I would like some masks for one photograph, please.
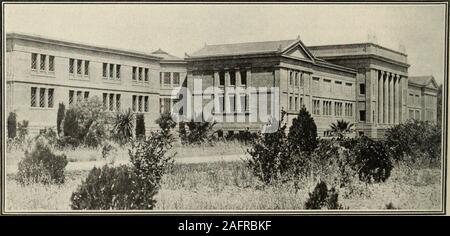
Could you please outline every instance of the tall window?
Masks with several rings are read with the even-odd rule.
[[[103,68],[102,66],[103,70],[102,74],[105,79],[107,76],[107,63],[103,63]]]
[[[81,102],[82,100],[82,91],[77,91],[77,103]]]
[[[300,74],[300,87],[303,87],[304,85],[304,79],[303,74]]]
[[[225,99],[223,95],[220,95],[218,96],[219,100],[219,112],[224,112],[225,108],[224,110],[225,106]]]
[[[50,72],[54,72],[54,68],[55,70],[54,65],[54,56],[49,56],[49,70]]]
[[[132,70],[132,80],[136,80],[136,73],[137,67],[133,67]]]
[[[45,107],[45,88],[40,88],[39,97],[39,106],[41,107]]]
[[[82,73],[82,60],[77,60],[77,74],[81,75]]]
[[[292,87],[293,83],[293,73],[291,70],[289,73],[289,85],[291,85]]]
[[[53,97],[54,99],[54,89],[50,88],[51,89],[48,89],[47,105],[49,108],[53,108],[54,101]]]
[[[45,71],[46,63],[46,55],[40,55],[40,70]]]
[[[75,60],[71,58],[69,60],[69,73],[72,74],[74,73],[74,62]]]
[[[293,100],[292,96],[289,96],[289,110],[293,110]]]
[[[224,86],[225,84],[225,73],[224,71],[220,71],[219,74],[219,86]]]
[[[240,110],[242,112],[244,112],[248,110],[247,105],[247,95],[240,95],[240,107],[241,105]]]
[[[235,71],[229,71],[230,79],[230,86],[235,86],[236,84],[236,75]]]
[[[318,115],[320,115],[320,100],[317,100],[313,99],[313,114]]]
[[[31,107],[36,107],[36,98],[37,88],[35,87],[31,87],[31,98],[30,96]]]
[[[121,96],[120,94],[116,94],[116,111],[120,111],[121,103]]]
[[[296,95],[294,103],[295,107],[294,107],[296,111],[299,109],[298,104],[298,98]]]
[[[164,72],[164,82],[163,80],[164,84],[165,85],[170,85],[171,81],[170,83],[170,72]]]
[[[109,110],[112,111],[114,110],[114,94],[109,94]]]
[[[37,68],[37,55],[36,53],[32,53],[31,56],[31,69],[36,70]]]
[[[89,97],[89,92],[87,91],[85,92],[84,93],[84,98],[86,101]]]
[[[140,66],[138,69],[138,80],[141,81],[142,81],[142,69]]]
[[[89,61],[85,61],[84,68],[84,75],[89,75]]]
[[[366,121],[366,111],[364,110],[360,110],[360,121]]]
[[[147,82],[148,82],[149,78],[149,70],[150,69],[146,68],[144,70],[144,81]]]
[[[74,98],[74,91],[73,90],[69,90],[69,105],[73,104]]]
[[[121,78],[121,65],[116,65],[116,78],[119,79]]]
[[[138,96],[134,95],[132,97],[132,109],[135,113],[136,109],[136,103],[137,105],[136,97]]]
[[[240,72],[241,80],[241,85],[246,86],[247,84],[247,74],[245,70],[241,70]]]
[[[235,112],[236,110],[236,105],[235,107],[236,101],[236,96],[233,94],[229,96],[230,108],[230,112]]]
[[[144,112],[148,112],[149,110],[149,103],[148,102],[149,98],[150,97],[146,96],[144,98]]]
[[[110,64],[109,67],[109,77],[112,78],[114,77],[114,64]]]
[[[365,94],[365,84],[360,84],[360,94],[363,95]]]
[[[107,93],[103,93],[103,107],[106,111],[107,109],[107,104],[108,106],[107,102],[107,98],[108,94]]]
[[[294,80],[296,88],[298,85],[298,72],[295,72],[295,80]]]
[[[139,96],[138,103],[138,111],[141,112],[142,112],[143,98],[142,96]]]
[[[176,86],[180,85],[180,73],[178,72],[174,72],[173,75],[173,85]]]

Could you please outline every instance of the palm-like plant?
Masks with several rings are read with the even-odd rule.
[[[337,120],[337,122],[330,125],[331,131],[332,133],[340,139],[342,139],[347,134],[353,132],[352,130],[353,124],[348,122],[344,120]]]
[[[124,112],[121,112],[117,113],[114,120],[113,131],[119,141],[123,143],[127,142],[132,136],[133,134],[135,118],[134,113],[130,110],[132,109],[129,109]]]

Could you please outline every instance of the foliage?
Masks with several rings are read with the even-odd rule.
[[[17,126],[17,134],[18,132],[17,138],[23,143],[25,140],[28,134],[28,128],[29,122],[27,120],[23,120],[23,121],[18,123]]]
[[[171,132],[176,126],[176,122],[173,119],[170,112],[165,112],[160,115],[160,116],[155,122],[158,124],[163,134],[167,136],[167,139],[173,139]]]
[[[194,119],[187,122],[179,122],[179,134],[182,144],[200,144],[206,142],[210,142],[213,138],[213,126],[217,123],[201,120],[203,121],[197,121],[201,119]]]
[[[437,97],[437,106],[436,110],[437,120],[436,119],[438,128],[440,129],[442,121],[442,106],[443,90],[443,86],[441,83],[438,88]]]
[[[10,112],[8,116],[7,123],[8,138],[10,139],[14,139],[16,136],[16,130],[17,126],[16,119],[17,115],[13,112]]]
[[[358,172],[359,179],[367,183],[376,182],[384,182],[389,178],[393,165],[389,155],[388,149],[383,144],[381,141],[375,141],[365,136],[361,136],[357,141],[355,147],[351,150],[350,154],[353,159],[352,164],[353,168]]]
[[[418,161],[422,158],[426,158],[429,162],[435,162],[440,160],[441,144],[441,129],[436,125],[426,121],[411,120],[394,126],[387,130],[385,142],[394,161],[403,161],[407,157],[411,158],[412,163]]]
[[[62,134],[64,116],[65,114],[65,107],[64,103],[59,103],[57,115],[57,134],[60,135]]]
[[[315,186],[315,187],[312,193],[309,193],[309,197],[305,203],[305,209],[321,209],[325,207],[328,209],[342,209],[343,207],[338,202],[338,194],[333,186],[329,191],[325,182],[321,181]]]
[[[304,106],[303,106],[300,111],[297,117],[293,119],[291,127],[289,129],[288,140],[293,149],[293,152],[297,153],[304,152],[308,154],[312,152],[316,149],[318,143],[317,138],[317,128],[314,120]]]
[[[340,140],[344,139],[344,137],[348,134],[352,132],[352,130],[353,124],[350,123],[342,119],[343,120],[337,120],[336,123],[331,124],[330,127],[333,134]]]
[[[133,136],[134,122],[135,117],[133,112],[129,109],[124,112],[120,112],[116,113],[116,115],[113,121],[113,132],[117,141],[122,144],[127,143],[129,139]]]
[[[90,210],[104,210],[117,209],[121,210],[128,209],[153,209],[157,201],[153,199],[159,189],[153,183],[141,179],[135,171],[133,167],[123,165],[116,167],[110,167],[106,165],[101,168],[94,167],[90,172],[88,176],[71,196],[71,208],[75,210],[89,209]]]
[[[46,184],[53,183],[59,184],[64,183],[65,178],[64,173],[65,168],[68,162],[65,155],[56,155],[52,153],[51,149],[48,144],[41,140],[37,140],[35,147],[31,153],[25,150],[25,158],[19,162],[18,166],[18,170],[17,179],[21,184],[38,183],[42,183]]]
[[[136,117],[136,137],[144,137],[145,135],[145,119],[144,114],[137,114]]]
[[[282,110],[282,115],[280,121],[274,120],[271,122],[278,122],[278,128],[275,132],[267,133],[260,133],[256,139],[252,142],[251,147],[247,150],[251,157],[246,164],[260,180],[268,184],[281,180],[282,182],[290,168],[290,150],[287,146],[288,141],[285,133],[286,126],[284,119],[286,113]],[[267,124],[271,126],[271,123]]]

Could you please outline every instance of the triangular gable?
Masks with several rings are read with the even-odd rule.
[[[438,89],[438,87],[437,83],[434,78],[435,77],[431,77],[431,78],[427,84],[426,83],[426,87],[436,89]]]
[[[287,55],[288,56],[311,61],[314,61],[314,57],[312,54],[300,40],[297,40],[292,44],[287,47],[282,51],[283,55]]]

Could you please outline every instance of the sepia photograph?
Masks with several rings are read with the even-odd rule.
[[[2,191],[2,214],[131,214],[136,212],[148,214],[247,214],[446,214],[448,50],[448,3],[245,3],[225,3],[85,2],[48,3],[28,2],[2,2]],[[188,230],[191,224],[187,220],[179,227]],[[208,232],[213,226],[205,225]]]

